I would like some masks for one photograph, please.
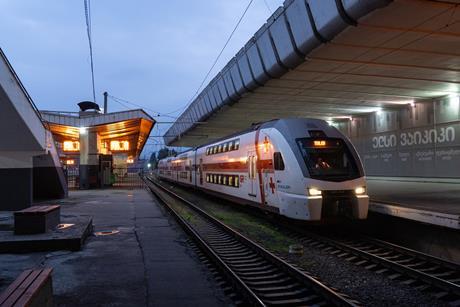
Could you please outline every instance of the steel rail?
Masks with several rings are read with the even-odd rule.
[[[421,260],[407,258],[408,256],[398,252],[396,249],[392,248],[388,245],[381,248],[386,248],[390,250],[386,252],[380,249],[376,249],[372,246],[360,245],[359,240],[348,242],[346,242],[321,235],[313,233],[301,232],[309,237],[334,247],[340,250],[351,254],[393,270],[404,275],[410,276],[413,279],[422,281],[430,285],[448,292],[457,296],[457,299],[460,299],[460,283],[457,284],[445,279],[435,276],[436,274],[430,274],[423,271],[433,269],[433,272],[437,270],[434,265],[420,262]],[[412,267],[423,266],[423,270]],[[399,262],[411,261],[406,265]],[[453,272],[453,274],[460,274],[460,268],[457,272]],[[367,244],[362,239],[363,244]],[[415,265],[415,263],[420,263],[420,265]],[[416,255],[415,250],[413,254]],[[404,259],[400,258],[406,256]],[[395,260],[387,259],[390,258]]]
[[[223,234],[213,234],[214,238],[231,237],[232,241],[225,241],[221,243],[208,244],[205,239],[171,208],[163,198],[162,200],[179,220],[181,225],[186,224],[187,232],[197,239],[199,244],[213,260],[218,263],[218,266],[226,272],[225,275],[233,280],[232,283],[238,290],[243,290],[244,297],[254,304],[265,306],[265,305],[274,303],[266,297],[256,294],[257,290],[256,284],[260,284],[258,275],[254,275],[253,271],[242,273],[241,270],[234,270],[234,265],[244,269],[260,262],[258,258],[262,257],[265,262],[260,266],[266,265],[268,273],[274,270],[267,267],[271,265],[302,285],[307,289],[321,296],[326,303],[338,306],[357,306],[357,302],[347,298],[326,286],[306,273],[296,268],[238,232],[232,229],[191,202],[147,177],[151,184],[165,193],[185,204],[202,218],[218,228]],[[300,299],[288,299],[284,302],[294,304],[306,304]],[[237,254],[242,260],[236,261],[231,258]],[[153,192],[161,198],[158,192],[155,192],[153,187],[149,187]],[[274,277],[279,276],[274,273]],[[295,290],[290,292],[295,294]],[[254,281],[251,285],[251,280]]]

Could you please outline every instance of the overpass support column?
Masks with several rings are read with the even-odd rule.
[[[31,206],[33,199],[33,160],[31,152],[24,152],[4,151],[0,153],[0,193],[1,197],[0,206],[0,211],[11,211],[20,210]]]
[[[86,189],[95,188],[99,187],[99,135],[94,131],[88,128],[80,128],[80,164],[79,169],[80,185],[80,189]]]

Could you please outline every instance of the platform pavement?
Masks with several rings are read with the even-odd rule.
[[[50,253],[10,254],[0,254],[0,291],[6,288],[23,270],[39,266],[54,267],[53,280],[55,303],[59,306],[220,306],[229,304],[221,289],[216,286],[206,267],[197,260],[195,255],[186,242],[186,236],[146,190],[92,190],[71,192],[69,198],[61,201],[63,215],[74,213],[93,215],[94,232],[116,230],[118,234],[102,236],[91,236],[82,251],[76,252],[59,251]]]
[[[368,193],[371,199],[370,210],[376,212],[408,219],[414,220],[425,223],[456,229],[460,229],[460,181],[452,179],[422,178],[380,177],[367,177]]]

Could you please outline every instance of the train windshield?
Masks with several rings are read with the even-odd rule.
[[[328,138],[320,139],[302,138],[297,140],[298,145],[310,174],[311,178],[316,179],[336,181],[340,181],[357,178],[359,177],[359,171],[355,161],[350,151],[342,139]]]

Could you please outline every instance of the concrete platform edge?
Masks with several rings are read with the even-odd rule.
[[[402,218],[404,219],[408,219],[420,222],[454,229],[460,229],[460,215],[449,214],[417,209],[404,207],[397,204],[392,204],[376,201],[371,201],[369,208],[370,211],[386,215],[389,215]]]

